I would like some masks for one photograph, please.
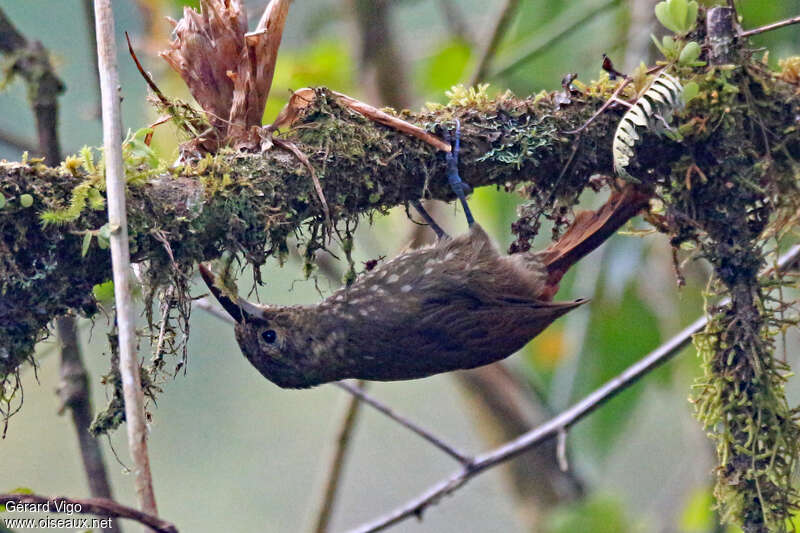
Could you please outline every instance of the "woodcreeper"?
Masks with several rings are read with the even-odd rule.
[[[226,294],[216,283],[213,273],[201,263],[200,271],[211,292],[236,322],[235,335],[244,355],[266,378],[282,387],[302,388],[347,378],[388,381],[419,378],[447,371],[472,368],[498,361],[516,352],[559,317],[588,301],[581,299],[564,302],[552,302],[562,276],[574,263],[594,249],[645,206],[649,197],[630,185],[615,193],[599,211],[582,211],[561,238],[543,251],[501,255],[484,230],[473,220],[458,173],[459,129],[457,125],[453,151],[447,155],[449,183],[463,205],[470,230],[454,239],[447,236],[435,223],[418,202],[411,202],[439,236],[435,244],[407,252],[361,275],[348,288],[342,288],[316,305],[294,306],[257,305]]]

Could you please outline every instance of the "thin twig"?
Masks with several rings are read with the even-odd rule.
[[[339,381],[332,384],[342,389],[357,397],[385,415],[418,435],[463,464],[468,465],[472,463],[472,459],[468,456],[460,452],[427,430],[408,419],[396,413],[390,408],[371,396],[367,394],[359,388],[344,382]]]
[[[43,505],[48,504],[51,513],[67,505],[74,513],[95,515],[116,518],[122,518],[134,520],[159,533],[178,533],[177,527],[173,524],[157,517],[120,504],[112,500],[103,498],[78,499],[65,497],[48,497],[32,494],[0,494],[0,504],[7,507],[11,504],[24,505]]]
[[[482,472],[511,459],[546,440],[558,435],[592,412],[650,372],[670,360],[691,342],[692,336],[702,330],[707,324],[707,318],[702,316],[668,341],[587,396],[582,400],[549,421],[505,444],[481,455],[448,478],[434,485],[421,494],[404,505],[372,522],[364,524],[354,529],[349,533],[371,533],[383,530],[410,517],[421,517],[426,509],[465,484],[468,480]],[[783,272],[800,258],[800,245],[795,245],[778,260],[778,266]],[[725,305],[730,299],[725,299],[719,305]]]
[[[50,165],[56,166],[60,159],[60,149],[57,133],[58,106],[57,99],[64,89],[63,83],[55,74],[46,51],[39,41],[28,41],[14,26],[1,9],[0,12],[0,53],[16,55],[7,71],[13,74],[19,74],[28,85],[28,93],[36,124],[38,144],[43,149],[46,160]]]
[[[202,297],[192,303],[193,307],[198,308],[227,323],[232,325],[236,324],[235,320],[226,312],[217,305],[208,297]]]
[[[99,120],[102,114],[101,105],[101,93],[98,75],[99,72],[98,59],[93,49],[96,42],[96,24],[94,15],[93,0],[82,0],[84,12],[84,19],[88,36],[88,41],[92,68],[94,90],[96,97],[92,105],[92,115],[94,119]]]
[[[316,173],[307,156],[299,149],[295,143],[287,140],[275,138],[273,140],[274,144],[292,153],[306,168],[309,172],[311,179],[324,213],[326,223],[331,227],[331,216],[328,204],[323,191],[322,186]]]
[[[21,153],[26,151],[32,153],[36,151],[36,145],[28,139],[10,131],[0,130],[0,143],[5,144],[20,152]]]
[[[471,414],[484,438],[486,448],[498,446],[536,427],[557,412],[544,398],[541,388],[509,370],[507,365],[499,363],[456,373],[455,377],[464,390],[468,404],[464,409]],[[525,531],[540,531],[544,526],[543,521],[548,510],[558,505],[578,500],[584,493],[584,483],[575,471],[564,472],[557,463],[558,450],[555,442],[547,442],[528,451],[503,466],[509,475],[503,476],[514,497],[514,509],[522,520]]]
[[[370,533],[383,530],[390,526],[413,516],[421,516],[425,509],[459,488],[475,475],[512,458],[565,430],[658,366],[664,363],[690,343],[692,336],[705,326],[706,317],[697,320],[669,341],[579,402],[552,419],[515,439],[491,451],[476,457],[470,468],[465,468],[433,486],[398,509],[371,522],[352,530],[351,533]]]
[[[130,287],[130,258],[125,201],[126,181],[124,175],[121,146],[122,132],[119,93],[119,78],[117,62],[113,13],[110,0],[95,0],[95,7],[98,63],[100,76],[109,225],[111,229],[110,243],[119,340],[120,370],[123,388],[129,448],[134,465],[134,483],[139,506],[146,514],[157,515],[157,508],[153,488],[147,448],[147,433],[139,366],[136,354],[136,343],[135,318]]]
[[[325,533],[328,529],[340,483],[343,469],[361,403],[359,396],[350,395],[342,414],[341,420],[336,430],[336,438],[332,455],[328,462],[322,498],[315,518],[313,532],[318,533]],[[359,381],[357,387],[364,388],[366,382]]]
[[[492,32],[482,47],[478,62],[470,79],[469,85],[475,85],[485,80],[488,69],[497,52],[500,43],[505,35],[508,28],[513,20],[520,2],[517,0],[507,0],[499,12],[494,24]]]
[[[794,24],[800,23],[800,15],[795,17],[791,18],[742,32],[739,33],[739,37],[743,38],[770,31]]]
[[[623,105],[629,108],[632,107],[632,104],[619,98],[619,96],[624,88],[628,86],[634,79],[629,76],[625,76],[613,93],[593,115],[577,129],[566,131],[563,133],[570,134],[578,134],[587,128],[593,121],[613,104],[618,104]],[[657,65],[646,70],[646,74],[654,74],[661,71],[665,68],[665,65]]]
[[[334,91],[330,91],[337,99],[339,103],[347,107],[371,120],[397,130],[403,133],[417,138],[444,152],[451,152],[450,144],[423,129],[400,118],[389,114],[366,103],[339,92]]]
[[[95,498],[114,499],[99,441],[89,431],[93,417],[88,373],[83,362],[81,351],[77,336],[76,320],[74,316],[67,316],[56,319],[56,328],[61,350],[60,379],[58,394],[61,401],[61,409],[69,409],[77,437],[90,494]],[[102,527],[103,532],[119,532],[120,528],[115,520],[107,527]]]
[[[497,78],[510,73],[539,55],[568,35],[603,12],[619,5],[619,0],[607,0],[588,10],[585,5],[576,3],[573,7],[554,21],[548,24],[544,31],[531,39],[527,45],[519,46],[524,50],[497,68],[490,71],[488,78]]]
[[[632,78],[628,77],[622,80],[618,86],[612,94],[596,112],[582,125],[574,130],[566,131],[563,133],[570,134],[576,134],[581,132],[587,128],[592,122],[615,102],[619,102],[618,96],[626,86],[632,82]]]

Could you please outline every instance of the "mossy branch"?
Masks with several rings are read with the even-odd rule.
[[[138,180],[128,189],[130,247],[135,261],[151,261],[152,284],[163,283],[172,269],[188,274],[198,261],[212,259],[226,252],[240,254],[256,266],[262,264],[267,256],[286,251],[286,237],[306,224],[319,227],[323,214],[307,170],[290,152],[274,147],[262,154],[227,151]],[[106,223],[104,213],[86,208],[63,219],[63,224],[41,223],[74,204],[76,193],[97,180],[89,168],[72,163],[54,169],[34,161],[0,164],[0,192],[6,200],[0,218],[0,377],[13,370],[32,353],[33,344],[45,335],[47,322],[72,307],[91,314],[96,307],[91,287],[110,278],[109,255],[96,239],[82,254],[85,233],[99,230]],[[605,138],[615,117],[605,116],[580,138],[560,133],[578,126],[602,100],[592,97],[559,111],[548,98],[517,99],[508,97],[477,107],[448,108],[404,117],[436,132],[458,114],[462,123],[462,169],[465,180],[473,186],[494,185],[510,187],[527,182],[546,199],[573,203],[591,175],[612,172],[610,144]],[[352,219],[423,197],[451,199],[445,175],[444,155],[418,140],[376,124],[341,106],[321,88],[315,106],[288,136],[308,156],[322,184],[334,221]],[[313,248],[324,245],[319,238],[306,244]]]
[[[306,167],[291,153],[274,146],[261,154],[227,151],[157,173],[140,157],[130,156],[129,172],[138,176],[128,188],[130,246],[135,262],[148,261],[148,285],[161,287],[176,276],[188,276],[198,261],[208,260],[226,253],[238,254],[257,267],[269,256],[287,252],[287,236],[307,226],[300,242],[311,250],[323,246],[323,212]],[[91,287],[110,278],[109,255],[98,238],[83,249],[87,232],[95,232],[105,225],[104,213],[86,208],[77,218],[62,225],[42,225],[42,213],[64,210],[93,174],[73,163],[56,169],[33,161],[0,165],[0,191],[5,199],[0,221],[0,378],[15,370],[22,361],[30,358],[35,342],[46,335],[48,321],[71,308],[90,314],[97,308]],[[611,135],[623,109],[608,110],[577,136],[566,133],[581,126],[614,90],[614,83],[603,80],[572,96],[568,105],[551,94],[519,99],[506,94],[494,100],[481,99],[414,114],[405,111],[401,117],[439,135],[458,117],[462,125],[461,173],[472,187],[492,185],[509,189],[522,185],[535,211],[562,220],[594,175],[612,175]],[[317,98],[286,137],[308,156],[321,182],[334,221],[352,220],[424,197],[452,200],[445,174],[444,155],[416,139],[370,121],[340,104],[326,89],[316,89]],[[731,82],[708,75],[686,115],[683,144],[648,135],[641,140],[629,173],[657,183],[686,173],[688,146],[697,153],[723,136],[742,135],[731,120],[711,132],[704,126],[733,115],[729,104],[738,93],[724,90]],[[799,111],[795,87],[765,73],[758,80],[746,79],[781,103],[781,110],[767,117],[769,131],[787,131],[781,149],[797,154],[797,136],[792,119]],[[538,217],[528,217],[515,227],[524,243]]]

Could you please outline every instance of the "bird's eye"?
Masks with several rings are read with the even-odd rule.
[[[270,329],[263,332],[262,332],[261,336],[264,341],[269,344],[271,344],[275,342],[277,338],[277,335],[275,331],[271,329]]]

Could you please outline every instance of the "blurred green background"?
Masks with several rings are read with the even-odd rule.
[[[241,357],[230,327],[200,310],[193,311],[187,372],[164,384],[157,406],[151,404],[150,450],[160,514],[186,532],[239,531],[291,532],[308,530],[346,393],[327,385],[308,391],[283,391],[265,380]],[[726,531],[715,526],[710,493],[713,451],[692,416],[688,396],[699,363],[689,350],[615,399],[569,432],[570,474],[556,479],[583,487],[580,496],[565,490],[543,506],[533,491],[544,473],[528,471],[527,490],[512,482],[503,467],[478,477],[457,493],[426,512],[422,522],[408,521],[392,529],[399,532],[703,532]],[[478,57],[505,2],[500,0],[299,0],[291,7],[265,120],[272,121],[292,89],[323,84],[375,104],[416,109],[427,101],[447,101],[443,92],[458,82],[469,83]],[[688,287],[678,290],[669,248],[662,235],[617,236],[571,271],[558,298],[592,298],[592,303],[562,319],[504,364],[528,386],[525,399],[543,416],[563,410],[700,315],[706,267],[691,263],[684,266]],[[576,71],[584,81],[600,77],[601,52],[607,52],[622,71],[655,59],[649,36],[663,33],[653,17],[654,1],[522,0],[485,78],[496,92],[509,88],[521,96],[559,87],[563,74]],[[366,407],[358,424],[331,530],[340,532],[386,512],[457,469],[451,459]],[[87,489],[70,420],[57,415],[58,354],[53,337],[39,346],[38,382],[31,368],[24,372],[25,404],[0,443],[0,493],[22,486],[41,494],[86,497]],[[65,154],[101,142],[92,54],[83,0],[0,1],[7,15],[25,35],[47,46],[68,89],[61,99],[60,133]],[[412,382],[371,384],[371,393],[470,454],[488,449],[506,421],[486,416],[484,398],[464,380],[447,375]],[[163,16],[180,17],[180,0],[115,1],[125,128],[139,129],[157,118],[145,101],[145,86],[125,50],[123,31],[129,31],[140,58],[165,93],[188,98],[180,80],[155,53],[166,46],[170,28]],[[24,145],[35,145],[34,127],[23,84],[15,81],[0,94],[0,156],[17,161]],[[357,232],[356,263],[381,255],[392,256],[419,236],[401,209]],[[303,280],[300,262],[291,261],[281,269],[275,262],[264,268],[261,301],[285,304],[319,301],[313,280]],[[515,194],[481,188],[471,199],[477,217],[504,247],[511,241],[509,226],[522,199]],[[98,379],[108,371],[107,320],[79,322],[86,360],[91,373],[95,407],[106,405],[106,392]],[[112,444],[123,464],[129,464],[124,428],[103,444],[117,499],[133,505],[132,478],[112,454]],[[800,13],[800,0],[738,2],[746,29]],[[796,25],[758,37],[754,44],[768,48],[770,62],[798,52],[800,31]],[[157,128],[153,146],[167,159],[176,156],[176,138],[170,125]],[[453,206],[436,206],[437,217],[452,232],[460,231],[464,222]],[[264,2],[247,1],[251,20],[259,16]],[[793,360],[797,341],[791,335],[784,348]],[[320,275],[319,285],[325,294],[337,286]],[[790,399],[797,401],[799,388],[795,379],[789,383]],[[586,206],[598,205],[602,199],[588,196]],[[549,229],[543,229],[539,246],[547,242]],[[243,275],[242,291],[248,290],[250,276]],[[553,461],[552,453],[539,451],[545,461]]]

